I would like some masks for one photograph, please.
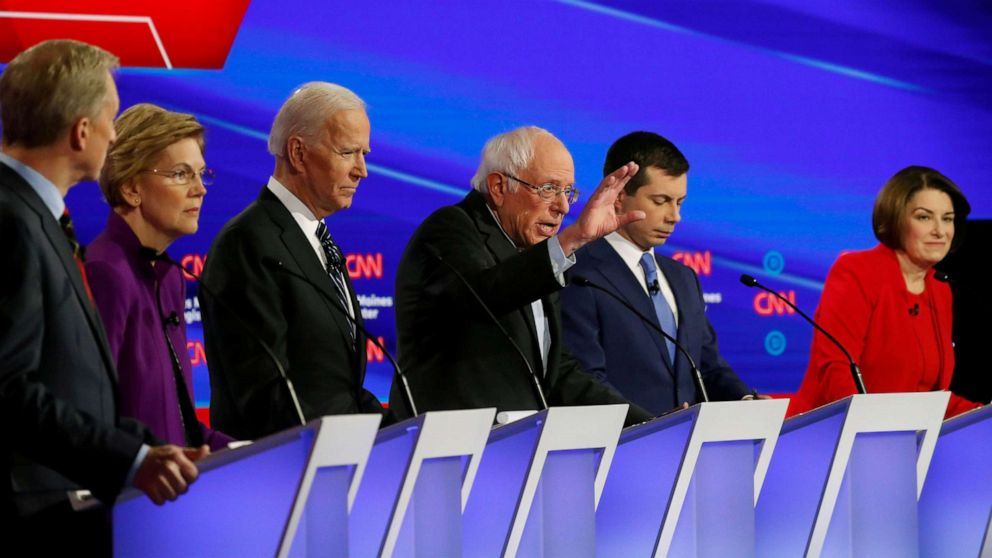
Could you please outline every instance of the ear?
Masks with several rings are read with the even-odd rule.
[[[623,205],[627,195],[625,190],[621,189],[614,203],[615,212],[619,215],[627,212],[623,209]]]
[[[492,172],[487,175],[486,179],[489,195],[493,203],[497,207],[501,207],[508,192],[508,180],[503,174]]]
[[[132,177],[125,182],[121,187],[121,196],[126,206],[133,208],[140,206],[141,200],[137,177]]]
[[[88,117],[84,116],[77,119],[71,126],[69,130],[69,140],[71,149],[75,151],[80,151],[85,150],[91,131],[92,123]]]
[[[302,172],[306,149],[306,146],[302,138],[294,135],[289,137],[287,141],[286,151],[287,159],[292,169],[298,172]]]

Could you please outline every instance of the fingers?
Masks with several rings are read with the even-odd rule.
[[[183,448],[182,450],[186,457],[190,460],[194,462],[199,460],[205,457],[210,454],[210,448],[205,444],[197,448]]]
[[[622,227],[627,224],[633,222],[645,219],[647,214],[644,211],[636,210],[623,214],[617,215],[618,228]]]
[[[136,473],[133,483],[135,487],[147,494],[150,499],[157,505],[161,505],[167,501],[173,501],[188,490],[189,485],[198,477],[198,470],[193,460],[201,458],[210,452],[206,446],[198,448],[182,448],[172,445],[166,445],[151,448]]]
[[[605,197],[606,201],[612,204],[620,190],[627,184],[634,175],[638,172],[639,166],[633,162],[629,162],[605,177],[594,193],[589,202],[598,197]]]

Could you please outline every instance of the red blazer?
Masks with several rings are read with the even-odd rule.
[[[933,278],[934,270],[927,272],[924,293],[917,299],[910,298],[894,251],[880,244],[869,250],[843,254],[834,264],[828,274],[815,319],[844,345],[861,368],[868,393],[893,392],[910,392],[948,389],[954,368],[954,354],[951,339],[952,317],[952,295],[948,285]],[[848,362],[840,350],[823,335],[815,332],[808,367],[803,381],[789,408],[789,417],[857,393]],[[920,344],[914,331],[914,320],[929,319],[939,333],[937,344],[939,370],[925,370]],[[952,394],[947,413],[948,417],[981,406]],[[917,316],[910,315],[911,300],[919,300],[920,312]]]

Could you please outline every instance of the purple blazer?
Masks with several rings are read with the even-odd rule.
[[[105,230],[86,249],[86,271],[95,302],[104,323],[111,351],[118,368],[121,415],[136,418],[148,426],[155,435],[170,443],[181,446],[186,445],[173,368],[173,361],[163,335],[161,316],[177,315],[180,325],[167,324],[168,335],[180,358],[185,386],[193,401],[191,364],[188,357],[186,329],[184,317],[186,284],[179,269],[160,262],[154,268],[139,256],[140,242],[127,223],[111,210]],[[201,423],[205,442],[214,450],[223,448],[232,438],[220,432],[209,429]],[[160,283],[162,315],[156,305],[156,283]]]

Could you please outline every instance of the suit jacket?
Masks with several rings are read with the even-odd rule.
[[[203,282],[237,314],[221,306],[204,288],[199,291],[211,386],[211,425],[237,438],[254,439],[295,425],[299,422],[287,389],[277,369],[251,331],[257,334],[275,353],[295,387],[306,420],[326,415],[383,411],[375,397],[363,387],[366,362],[366,339],[359,330],[353,343],[348,322],[338,305],[333,283],[296,221],[277,197],[264,187],[258,199],[225,225],[213,242],[203,273]],[[310,279],[314,286],[268,263],[266,259],[282,262],[285,268]],[[346,273],[347,288],[360,323],[359,303]]]
[[[867,393],[948,390],[954,369],[954,354],[951,337],[952,319],[952,293],[948,285],[934,278],[934,269],[926,273],[924,293],[918,298],[908,294],[895,251],[881,244],[869,250],[846,253],[840,256],[829,271],[815,316],[816,320],[844,346],[860,366]],[[809,410],[857,393],[847,359],[837,347],[818,331],[814,333],[808,367],[800,388],[790,403],[788,416]],[[947,418],[980,406],[952,393],[946,413]],[[932,335],[938,357],[927,365],[916,327]],[[921,302],[914,316],[906,311],[917,300]]]
[[[89,299],[68,242],[58,222],[31,187],[14,171],[0,162],[0,238],[4,239],[0,256],[0,372],[0,504],[2,512],[24,517],[66,500],[66,490],[87,488],[108,505],[114,502],[142,443],[155,441],[138,422],[118,418],[116,374],[101,321]]]
[[[397,271],[396,304],[399,361],[407,376],[419,411],[468,408],[495,407],[499,410],[535,410],[541,406],[526,365],[484,310],[449,268],[437,256],[462,273],[523,352],[534,371],[539,374],[549,405],[570,405],[628,403],[622,396],[588,376],[561,345],[558,291],[561,287],[553,273],[546,241],[518,253],[492,217],[481,194],[472,191],[460,203],[440,209],[425,220],[410,239]],[[546,372],[544,372],[530,303],[541,299],[548,321],[551,341]],[[399,387],[394,381],[390,401],[394,413],[401,418],[410,414]],[[652,418],[646,411],[631,405],[627,422],[638,422]]]
[[[674,366],[670,359],[662,336],[610,296],[593,288],[571,285],[562,292],[564,335],[565,343],[583,367],[599,380],[609,384],[636,403],[655,413],[671,410],[683,402],[696,403],[699,398],[690,365],[683,355],[677,352]],[[749,390],[719,353],[716,335],[707,317],[698,278],[690,268],[667,257],[655,255],[658,269],[663,273],[674,293],[679,314],[677,339],[698,365],[710,400],[740,400]],[[580,275],[620,296],[660,327],[652,301],[628,266],[605,239],[599,239],[582,248],[577,254],[577,264],[569,270],[570,274]]]

